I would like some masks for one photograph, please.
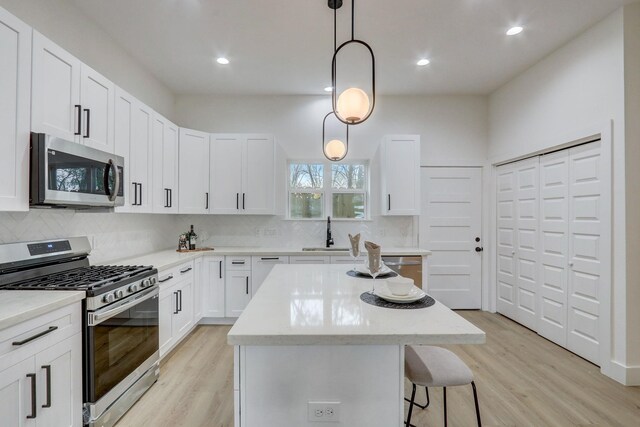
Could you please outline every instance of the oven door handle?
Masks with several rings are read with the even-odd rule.
[[[152,298],[159,294],[159,288],[157,287],[143,291],[132,300],[112,309],[101,312],[99,311],[88,314],[88,326],[95,326],[117,315],[142,302]]]

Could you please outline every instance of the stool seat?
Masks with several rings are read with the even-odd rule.
[[[443,387],[469,385],[474,379],[472,372],[466,364],[454,353],[446,349],[432,346],[406,346],[405,351],[405,375],[412,383],[420,386],[433,387]]]

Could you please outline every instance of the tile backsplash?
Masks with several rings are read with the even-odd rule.
[[[286,220],[280,216],[180,215],[125,214],[39,209],[34,209],[25,213],[12,213],[0,212],[0,243],[40,240],[79,236],[88,236],[93,246],[91,262],[96,264],[175,247],[179,233],[187,230],[192,223],[200,237],[199,246],[253,246],[269,248],[300,248],[310,246],[325,246],[326,221],[300,221]],[[332,221],[332,233],[336,247],[346,247],[348,243],[347,233],[362,233],[363,239],[373,240],[387,247],[417,247],[417,221],[410,217],[376,217],[372,220],[359,222],[341,221]]]

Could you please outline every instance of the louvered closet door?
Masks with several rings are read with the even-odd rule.
[[[595,363],[599,363],[599,350],[600,340],[599,325],[601,292],[602,256],[602,246],[603,220],[606,207],[601,199],[602,185],[602,177],[601,141],[587,144],[569,150],[569,233],[568,318],[567,348],[579,355]]]
[[[497,168],[497,269],[497,311],[515,320],[516,312],[516,277],[515,273],[516,267],[515,255],[516,237],[516,174],[513,164],[508,164]]]
[[[538,233],[538,201],[539,179],[538,173],[539,159],[536,157],[515,163],[516,169],[516,251],[516,320],[531,329],[536,329],[537,283]]]
[[[569,155],[568,149],[540,157],[540,245],[539,288],[538,305],[539,309],[538,324],[538,333],[556,343],[566,347],[567,337],[567,308],[568,224],[569,204],[568,188],[569,173],[568,169]]]

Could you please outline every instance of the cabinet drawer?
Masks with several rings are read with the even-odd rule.
[[[168,269],[162,271],[158,273],[158,279],[161,288],[173,285],[184,280],[189,280],[193,279],[194,271],[194,261],[188,261],[178,266]]]
[[[0,331],[0,371],[3,366],[7,366],[17,362],[27,354],[33,354],[65,339],[81,331],[81,303],[78,302]]]
[[[226,270],[251,270],[251,256],[226,256]]]

